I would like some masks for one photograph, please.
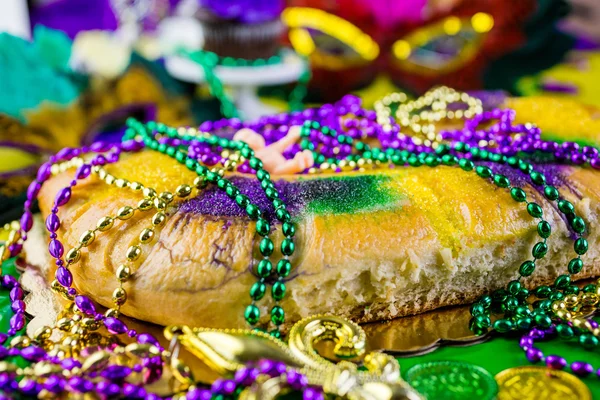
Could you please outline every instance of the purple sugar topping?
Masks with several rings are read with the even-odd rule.
[[[200,7],[209,11],[216,16],[222,19],[247,24],[257,24],[271,21],[279,17],[284,7],[284,0],[198,0]]]

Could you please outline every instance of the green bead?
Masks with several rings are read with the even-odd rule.
[[[489,317],[482,315],[473,318],[473,321],[475,325],[481,328],[489,328],[491,325],[491,321]]]
[[[477,166],[476,169],[476,174],[483,178],[489,178],[492,176],[492,172],[490,168],[485,166]]]
[[[503,163],[503,156],[500,154],[494,153],[490,153],[489,158],[490,161],[496,163]]]
[[[588,293],[595,293],[596,289],[597,288],[595,284],[589,284],[585,286],[584,286],[582,290],[583,292]]]
[[[553,300],[548,299],[540,301],[538,307],[540,310],[549,311],[552,305],[552,301]]]
[[[290,219],[290,215],[288,211],[286,209],[282,208],[278,208],[276,211],[276,216],[279,221],[284,222],[288,222]]]
[[[561,338],[564,339],[569,339],[573,337],[574,335],[573,329],[568,325],[566,324],[558,324],[556,327],[556,331]]]
[[[197,165],[197,161],[193,159],[188,158],[185,162],[185,166],[190,170],[193,171],[195,170]]]
[[[459,163],[460,168],[464,170],[465,171],[472,171],[474,168],[474,164],[471,160],[465,159],[460,159],[458,165]]]
[[[516,295],[518,299],[522,301],[527,299],[530,295],[530,294],[529,290],[523,287],[523,288],[520,289],[518,294]]]
[[[450,154],[444,154],[446,155],[442,156],[442,163],[445,165],[449,166],[453,166],[457,164],[458,160],[459,159],[455,156]]]
[[[261,160],[255,157],[253,157],[249,159],[249,164],[251,168],[258,171],[258,170],[263,168],[263,164]],[[244,151],[245,150],[242,150],[242,156]]]
[[[513,280],[507,285],[507,289],[512,295],[516,295],[519,291],[521,288],[521,283],[517,280]]]
[[[589,245],[588,244],[587,240],[584,238],[578,238],[575,242],[574,244],[574,248],[575,252],[579,255],[584,255],[588,250]]]
[[[256,175],[257,179],[261,180],[270,179],[270,174],[265,170],[263,169],[259,169],[256,171]]]
[[[570,285],[564,289],[563,292],[565,295],[574,294],[578,294],[580,291],[579,287],[575,285]]]
[[[521,317],[523,318],[519,318],[516,322],[516,325],[517,329],[522,330],[526,330],[530,328],[532,323],[532,319],[529,317]]]
[[[519,169],[524,172],[526,173],[530,173],[533,169],[533,166],[527,162],[520,160],[519,163]]]
[[[538,242],[533,248],[532,253],[533,257],[537,259],[539,259],[543,258],[546,254],[548,250],[548,245],[544,242]]]
[[[269,256],[273,253],[274,249],[274,245],[272,241],[272,240],[267,237],[264,237],[261,241],[259,245],[259,249],[261,254],[264,256]]]
[[[509,180],[506,176],[499,174],[495,174],[493,180],[495,184],[499,187],[504,188],[508,187],[510,185],[510,181]]]
[[[264,219],[263,218],[259,218],[256,223],[256,231],[259,235],[264,236],[268,235],[270,232],[270,226],[268,222]]]
[[[270,187],[265,190],[265,194],[267,197],[268,198],[272,200],[273,199],[279,197],[279,195],[276,189]]]
[[[589,333],[582,333],[580,337],[579,338],[579,342],[585,349],[590,350],[596,348],[598,345],[598,340],[593,334]]]
[[[576,274],[581,272],[583,267],[583,261],[579,258],[574,258],[569,262],[568,266],[568,270],[570,274]]]
[[[512,330],[514,326],[512,322],[513,321],[511,321],[507,319],[500,319],[496,321],[495,321],[493,325],[493,329],[498,332],[500,333],[504,333],[508,332]]]
[[[235,198],[239,193],[239,191],[235,186],[231,185],[229,186],[227,186],[225,190],[226,194],[231,198]]]
[[[538,224],[537,229],[539,236],[545,239],[549,237],[551,234],[551,230],[552,232],[551,226],[548,222],[544,220],[545,221],[540,221]]]
[[[184,163],[186,158],[186,157],[185,153],[180,152],[176,152],[178,153],[175,153],[175,159],[180,163]]]
[[[586,226],[584,221],[581,217],[577,216],[573,218],[572,218],[570,222],[572,229],[576,232],[580,234],[584,234]]]
[[[526,199],[526,195],[525,191],[520,188],[514,187],[511,190],[511,196],[515,201],[520,202],[524,202]]]
[[[231,185],[229,181],[225,179],[219,179],[217,182],[217,187],[224,190],[225,189],[230,185]]]
[[[555,287],[558,289],[563,289],[567,287],[571,282],[571,278],[567,275],[561,275],[557,277],[555,281]]]
[[[408,162],[410,166],[417,167],[423,164],[422,163],[417,157],[413,157],[412,154],[410,158],[409,156]]]
[[[277,198],[278,199],[274,199],[272,202],[273,207],[276,209],[283,207],[285,207],[285,205],[281,199]]]
[[[161,153],[165,153],[167,149],[167,145],[164,143],[160,143],[157,148],[157,150]]]
[[[536,315],[534,319],[536,325],[541,327],[544,328],[549,328],[552,323],[552,322],[551,318],[546,315]]]
[[[286,259],[281,259],[278,263],[276,268],[277,270],[277,274],[282,277],[286,277],[290,274],[292,266],[291,265],[290,261]]]
[[[564,298],[564,294],[563,293],[558,291],[553,291],[548,297],[549,300],[554,301],[561,300]]]
[[[435,149],[435,153],[441,156],[445,155],[449,152],[450,148],[451,147],[446,144],[441,144]]]
[[[554,201],[558,199],[559,195],[559,193],[556,187],[548,185],[549,186],[545,186],[544,191],[544,193],[547,199]]]
[[[539,298],[545,298],[549,296],[551,294],[552,290],[549,286],[543,285],[538,287],[534,290],[534,292],[535,296]]]
[[[195,171],[198,176],[206,176],[207,171],[208,173],[208,168],[203,165],[198,165],[195,167]]]
[[[519,160],[515,157],[510,157],[508,158],[507,159],[507,164],[513,167],[517,166]]]
[[[263,298],[266,292],[266,285],[262,282],[255,282],[252,286],[249,293],[251,298],[251,299],[257,301]]]
[[[249,217],[254,220],[258,219],[260,216],[260,211],[258,207],[252,204],[248,204],[246,207],[246,212]]]
[[[282,338],[282,334],[281,333],[278,329],[274,329],[269,332],[269,335],[275,338],[280,339]],[[242,388],[241,387],[240,390],[240,394],[242,390]],[[239,396],[238,396],[234,398],[239,398]]]
[[[238,205],[245,208],[249,203],[249,201],[248,197],[242,194],[238,194],[237,196],[236,194],[235,200]]]
[[[484,306],[485,308],[489,308],[491,306],[492,302],[492,297],[489,295],[485,295],[481,297],[478,302]]]
[[[278,281],[273,284],[272,289],[272,296],[274,300],[278,301],[284,298],[286,291],[286,284],[280,281]]]
[[[295,235],[296,229],[293,223],[289,222],[284,222],[282,225],[282,230],[283,234],[287,237],[292,237]]]
[[[533,183],[539,185],[544,185],[546,181],[546,180],[545,176],[541,173],[536,171],[532,171],[530,174],[530,177]]]
[[[485,313],[485,309],[482,304],[476,303],[471,306],[470,311],[472,316],[482,315]]]
[[[529,260],[522,263],[519,269],[519,274],[524,277],[527,277],[531,275],[535,270],[535,262],[530,260]]]
[[[288,238],[284,239],[281,245],[281,251],[283,255],[290,256],[294,253],[295,247],[295,245],[292,239]]]
[[[206,176],[207,181],[211,182],[212,183],[216,183],[220,178],[220,176],[216,173],[209,170],[210,171],[207,171],[205,176]]]
[[[247,322],[251,325],[253,325],[257,323],[260,317],[260,310],[256,306],[251,304],[246,307],[245,311],[244,316]]]
[[[562,199],[558,202],[558,206],[559,210],[565,214],[571,214],[575,212],[575,210],[573,204],[567,200]]]
[[[541,207],[536,203],[530,202],[532,203],[528,203],[527,208],[528,213],[533,217],[535,218],[539,218],[543,215],[543,211]]]
[[[523,317],[531,315],[531,310],[526,306],[520,306],[515,309],[515,315],[519,317]]]
[[[262,180],[260,184],[261,184],[261,188],[266,192],[267,189],[275,189],[273,184],[271,181],[267,180]]]
[[[486,160],[488,159],[490,154],[487,150],[483,149],[481,149],[479,153],[479,155],[480,159],[485,161]]]
[[[263,259],[258,263],[257,268],[257,275],[262,278],[267,278],[271,275],[272,271],[272,264],[269,260],[265,259]]]
[[[439,165],[440,163],[440,162],[439,158],[433,155],[430,155],[425,158],[425,163],[427,166],[434,167]]]
[[[514,297],[513,296],[509,296],[504,303],[506,310],[511,311],[517,308],[518,304],[518,300]]]
[[[271,310],[271,321],[276,325],[280,325],[284,322],[285,318],[285,313],[282,307],[278,306],[274,306]]]

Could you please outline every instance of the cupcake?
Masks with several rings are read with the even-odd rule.
[[[268,58],[274,56],[279,48],[279,38],[283,30],[283,25],[280,18],[284,5],[284,0],[198,0],[200,5],[197,16],[203,27],[205,44],[204,50],[213,52],[222,57],[228,57],[250,59]]]

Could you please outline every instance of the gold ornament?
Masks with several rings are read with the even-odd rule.
[[[550,400],[591,400],[592,398],[589,390],[585,384],[579,379],[569,373],[562,371],[554,370],[544,367],[518,367],[505,370],[497,374],[495,378],[499,386],[498,400],[535,400],[541,399]]]

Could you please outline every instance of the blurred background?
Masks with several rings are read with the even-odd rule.
[[[570,97],[591,105],[600,105],[600,0],[151,0],[1,0],[0,5],[0,222],[16,217],[35,168],[49,156],[64,147],[87,145],[98,139],[119,141],[127,117],[160,121],[173,126],[189,126],[223,118],[255,119],[268,114],[291,111],[335,101],[350,92],[361,96],[367,107],[390,91],[402,91],[414,97],[439,84],[467,91],[494,90],[517,96],[543,94]]]

